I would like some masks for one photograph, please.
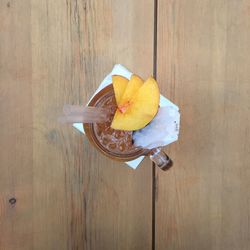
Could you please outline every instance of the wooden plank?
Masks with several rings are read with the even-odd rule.
[[[34,199],[33,236],[34,249],[151,249],[151,206],[152,202],[151,189],[151,165],[147,160],[136,172],[120,164],[111,161],[98,153],[81,134],[71,127],[59,125],[55,119],[64,104],[69,103],[73,104],[86,103],[106,74],[110,72],[115,63],[121,63],[144,77],[152,73],[153,43],[153,1],[90,1],[41,1],[31,0],[32,73],[33,129],[33,195]]]
[[[32,103],[31,80],[31,50],[30,27],[30,2],[27,0],[22,1],[1,1],[0,4],[0,86],[0,112],[1,116],[0,121],[1,126],[0,133],[0,249],[32,249],[33,242],[32,237],[33,196],[32,161]]]
[[[157,191],[156,196],[156,249],[189,249],[196,250],[214,249],[223,250],[236,249],[245,250],[250,248],[249,227],[250,205],[249,201],[250,197],[250,124],[249,120],[250,110],[249,102],[250,90],[250,59],[248,55],[250,50],[250,3],[246,0],[232,1],[214,0],[194,1],[170,1],[158,0],[158,44],[157,77],[163,93],[180,106],[181,112],[181,127],[180,140],[168,148],[169,153],[174,160],[175,165],[167,174],[157,171],[156,176]]]

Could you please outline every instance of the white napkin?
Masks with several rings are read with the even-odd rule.
[[[91,98],[88,103],[90,102],[93,97],[97,93],[101,90],[108,85],[112,83],[112,75],[120,75],[129,79],[131,78],[132,73],[127,69],[123,66],[119,64],[116,64],[113,68],[112,72],[105,77],[105,78],[99,86]],[[160,95],[160,105],[161,107],[165,106],[169,106],[174,109],[178,111],[180,109],[176,105],[166,98],[164,96]],[[130,167],[134,169],[136,169],[141,162],[144,158],[144,156],[140,156],[134,160],[126,162],[125,163]],[[78,130],[84,134],[85,134],[82,123],[74,123],[73,126],[74,127]],[[168,144],[169,144],[177,140],[178,140],[178,135],[173,138],[170,139]],[[178,127],[179,129],[179,125],[178,123]]]

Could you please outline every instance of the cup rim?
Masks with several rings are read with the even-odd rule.
[[[91,143],[103,154],[108,157],[114,160],[121,161],[130,161],[147,154],[149,150],[145,149],[138,149],[137,151],[127,154],[123,154],[113,153],[102,146],[95,135],[92,123],[84,123],[83,125],[86,135]],[[97,104],[101,97],[108,95],[114,94],[113,86],[112,83],[111,83],[95,94],[88,104],[88,106],[94,106]]]

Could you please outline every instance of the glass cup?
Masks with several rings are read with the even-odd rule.
[[[123,132],[115,131],[109,127],[109,122],[103,125],[99,125],[94,123],[85,123],[83,124],[86,135],[91,143],[103,154],[112,159],[115,160],[124,162],[133,160],[141,156],[149,156],[156,166],[163,170],[168,170],[173,164],[172,160],[169,158],[161,148],[147,149],[132,146],[127,150],[121,151],[117,150],[117,141],[121,140],[125,141],[125,146],[127,141],[123,139],[128,138],[127,143],[132,142],[132,132]],[[115,101],[114,92],[112,84],[110,84],[95,95],[87,106],[102,107],[113,109],[113,113],[116,108]],[[107,138],[100,137],[99,131],[101,127],[102,131]],[[109,147],[104,145],[104,139],[108,145],[114,145]]]

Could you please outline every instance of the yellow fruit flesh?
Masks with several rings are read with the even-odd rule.
[[[125,109],[121,111],[121,108],[118,108],[113,119],[111,126],[112,128],[120,130],[126,130],[131,131],[140,129],[144,127],[153,119],[157,112],[159,103],[160,94],[158,86],[155,80],[151,76],[138,90],[136,93],[131,93],[132,98],[127,100]],[[123,96],[122,99],[123,101]]]
[[[117,104],[117,105],[119,104],[124,93],[126,88],[129,81],[128,79],[119,75],[113,75],[112,78],[112,80],[114,91]]]
[[[124,113],[128,107],[129,106],[130,106],[129,102],[137,92],[142,85],[143,85],[143,81],[140,77],[136,75],[132,75],[132,76],[128,83],[124,93],[122,97],[120,102],[118,103],[118,107],[121,112]]]

